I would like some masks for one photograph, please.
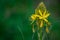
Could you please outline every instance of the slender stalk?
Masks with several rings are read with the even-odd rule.
[[[24,36],[22,31],[20,27],[18,25],[18,30],[19,30],[22,36],[22,39],[24,40]]]
[[[32,38],[32,40],[34,40],[34,34],[36,33],[33,33]]]

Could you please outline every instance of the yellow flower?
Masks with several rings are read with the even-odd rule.
[[[46,9],[45,5],[44,5],[42,1],[36,9],[35,12],[36,13],[31,16],[32,22],[31,24],[34,23],[35,20],[37,20],[37,17],[40,22],[36,22],[39,23],[40,27],[43,27],[44,25],[44,21],[47,25],[50,24],[47,19],[48,18],[50,14]],[[48,32],[48,28],[46,28],[47,33]]]

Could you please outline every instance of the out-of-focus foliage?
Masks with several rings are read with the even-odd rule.
[[[34,13],[34,11],[37,6],[42,1],[46,4],[46,6],[49,11],[51,14],[50,18],[49,18],[49,21],[51,21],[52,22],[52,25],[51,26],[53,27],[51,28],[51,33],[50,34],[45,34],[47,35],[45,39],[49,39],[49,40],[60,40],[60,4],[59,4],[59,0],[0,0],[0,40],[32,40],[32,35],[34,34],[32,33],[32,27],[31,24],[30,24],[31,22],[29,20],[30,15]],[[35,37],[36,39],[35,40],[37,39],[37,37]],[[47,37],[47,36],[49,36]],[[36,35],[35,36],[36,36]]]

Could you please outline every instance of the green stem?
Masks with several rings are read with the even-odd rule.
[[[41,28],[38,32],[38,40],[42,40],[42,30]]]

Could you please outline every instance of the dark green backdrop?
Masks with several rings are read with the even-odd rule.
[[[40,2],[44,2],[44,4],[45,4],[47,9],[50,13],[51,14],[49,18],[49,22],[50,21],[52,25],[51,26],[50,34],[46,36],[48,37],[45,39],[52,40],[60,40],[60,1],[58,0],[0,0],[0,40],[32,40],[32,34],[33,36],[32,28],[31,24],[29,23],[31,23],[29,19],[29,17],[33,14],[36,7],[37,7]],[[35,34],[36,38],[35,36],[34,40],[37,40],[37,36]]]

